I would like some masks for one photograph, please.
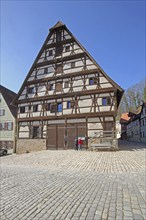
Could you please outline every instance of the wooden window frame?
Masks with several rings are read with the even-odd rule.
[[[76,62],[74,61],[72,62],[71,63],[71,68],[75,68],[76,66]]]
[[[20,108],[20,112],[21,114],[25,113],[25,106],[20,106],[19,110]]]
[[[49,50],[49,56],[53,56],[53,50]]]
[[[34,87],[28,87],[27,89],[27,93],[30,94],[34,94]]]
[[[33,112],[38,112],[38,104],[34,105],[33,106]]]

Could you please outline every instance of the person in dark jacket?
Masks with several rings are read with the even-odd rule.
[[[78,150],[78,138],[76,138],[75,141],[75,150]]]

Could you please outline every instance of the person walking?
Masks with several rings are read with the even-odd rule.
[[[82,146],[83,142],[81,138],[79,138],[78,141],[78,150],[82,150]]]
[[[78,138],[76,138],[75,141],[75,150],[79,151],[78,150]]]

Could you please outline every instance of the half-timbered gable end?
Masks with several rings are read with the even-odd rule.
[[[89,138],[95,135],[96,132],[107,130],[115,130],[115,118],[118,106],[122,97],[123,91],[114,81],[110,79],[102,69],[62,22],[58,22],[55,26],[51,28],[49,33],[20,90],[15,101],[18,106],[18,144],[17,146],[18,152],[54,148],[70,148],[74,147],[74,139],[81,136],[84,140],[84,144],[87,148]],[[23,148],[24,139],[25,141],[25,147]],[[36,143],[36,147],[35,145],[31,143]]]

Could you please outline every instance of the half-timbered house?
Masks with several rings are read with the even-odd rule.
[[[26,78],[14,102],[18,107],[18,113],[17,117],[18,125],[18,129],[17,152],[20,153],[30,151],[35,151],[45,149],[68,149],[74,147],[74,140],[80,136],[84,141],[84,147],[88,147],[88,143],[89,139],[99,132],[108,131],[114,131],[116,124],[115,117],[116,119],[117,110],[124,90],[114,82],[103,70],[73,35],[67,27],[61,22],[57,22],[57,24],[51,28],[49,33]]]

